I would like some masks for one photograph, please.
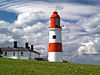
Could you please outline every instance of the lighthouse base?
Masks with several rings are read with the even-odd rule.
[[[63,57],[62,52],[49,52],[48,57],[48,61],[51,62],[63,62]]]

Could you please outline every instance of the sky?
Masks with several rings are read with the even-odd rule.
[[[13,47],[13,41],[18,41],[18,46],[22,46],[24,47],[25,42],[29,42],[30,45],[33,44],[35,50],[41,53],[41,57],[47,57],[48,53],[48,39],[49,33],[48,29],[50,25],[50,17],[52,14],[52,12],[56,10],[60,16],[61,18],[61,26],[65,26],[63,28],[62,35],[63,53],[63,59],[70,62],[74,63],[89,64],[100,65],[100,1],[98,0],[0,0],[0,47],[6,47],[10,46]]]

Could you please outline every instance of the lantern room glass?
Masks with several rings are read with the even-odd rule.
[[[60,18],[55,18],[55,24],[56,26],[60,26]]]

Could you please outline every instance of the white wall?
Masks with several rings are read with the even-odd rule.
[[[31,53],[31,58],[33,61],[35,57],[36,59],[36,57],[35,53]]]
[[[19,54],[19,59],[30,59],[30,52],[28,51],[20,51]],[[23,56],[21,56],[21,52],[23,52]]]
[[[18,59],[18,52],[14,51],[10,52],[12,51],[3,51],[2,57],[11,58]],[[7,56],[5,56],[5,52],[7,52]],[[13,56],[13,52],[15,52],[15,56]]]
[[[17,59],[30,59],[34,60],[34,58],[38,58],[40,56],[37,54],[32,52],[26,51],[3,51],[2,57],[10,58]],[[7,56],[5,56],[5,52],[7,52]],[[13,52],[15,52],[15,56],[13,56]],[[21,52],[23,52],[23,56],[21,56]]]
[[[40,56],[40,55],[32,52],[31,55],[31,59],[35,60],[33,59],[35,58],[39,58]]]

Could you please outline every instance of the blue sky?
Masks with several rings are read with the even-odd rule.
[[[57,10],[61,18],[61,26],[63,26],[64,25],[62,33],[63,49],[64,60],[67,60],[71,62],[76,63],[93,64],[100,65],[100,46],[99,48],[100,42],[100,1],[98,0],[37,0],[8,0],[1,0],[0,3],[0,47],[14,46],[13,45],[13,41],[16,40],[18,41],[18,45],[23,47],[25,42],[29,42],[30,44],[34,44],[35,47],[34,47],[36,51],[40,52],[42,57],[47,57],[48,49],[48,37],[49,33],[48,32],[48,28],[50,24],[50,17],[53,11],[56,10]]]
[[[2,20],[12,23],[10,22],[15,22],[13,21],[17,20],[17,16],[18,16],[16,13],[4,11],[2,10],[0,10],[0,20]]]

